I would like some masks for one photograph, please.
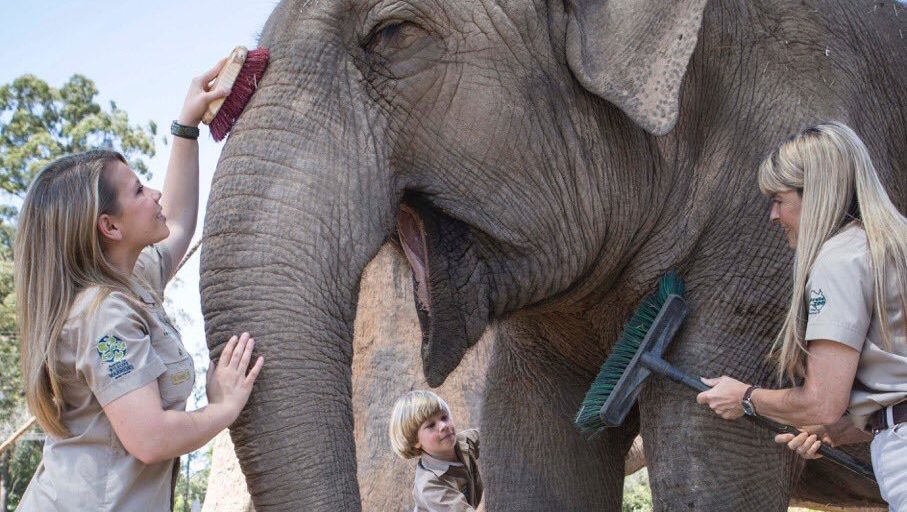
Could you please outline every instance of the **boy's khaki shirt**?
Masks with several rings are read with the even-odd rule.
[[[183,345],[179,334],[154,296],[142,287],[134,286],[138,301],[118,292],[109,294],[94,309],[93,304],[99,296],[99,288],[86,289],[77,296],[59,341],[56,354],[63,378],[64,405],[62,420],[73,436],[62,440],[47,436],[42,460],[20,504],[21,511],[170,511],[173,486],[180,459],[144,464],[124,449],[102,408],[114,400],[157,380],[163,408],[169,410],[184,410],[194,383],[194,364]],[[172,268],[170,257],[162,249],[152,246],[142,251],[133,273],[161,297]]]
[[[481,501],[483,490],[482,482],[478,466],[479,450],[478,430],[470,429],[457,434],[457,444],[455,449],[459,463],[453,463],[437,459],[427,454],[422,455],[416,469],[413,493],[415,504],[414,512],[471,512]]]

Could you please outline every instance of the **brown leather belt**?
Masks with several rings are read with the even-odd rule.
[[[884,430],[900,423],[907,422],[907,401],[905,401],[892,406],[891,405],[893,422],[889,423],[887,411],[887,407],[878,411],[871,416],[868,425],[871,432],[875,433]]]

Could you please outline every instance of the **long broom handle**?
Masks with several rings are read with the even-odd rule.
[[[640,359],[644,366],[652,371],[695,390],[701,392],[711,389],[708,385],[678,369],[663,359],[648,353],[643,353]],[[819,454],[859,475],[876,482],[874,473],[870,465],[840,450],[831,447],[823,443],[818,450]],[[780,434],[788,433],[796,435],[801,432],[793,426],[783,424],[761,416],[744,416],[756,423],[773,431]]]

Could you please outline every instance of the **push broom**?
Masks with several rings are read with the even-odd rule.
[[[575,420],[577,427],[585,433],[595,433],[607,427],[615,427],[622,424],[639,394],[642,384],[653,372],[700,392],[708,390],[710,386],[676,368],[663,359],[663,355],[686,316],[687,308],[683,297],[684,285],[681,279],[672,272],[660,279],[658,290],[646,298],[626,325],[586,396]],[[876,481],[870,465],[840,450],[822,444],[817,453],[863,477]],[[782,424],[761,416],[744,416],[752,421],[777,433],[799,434],[799,430],[792,426]]]

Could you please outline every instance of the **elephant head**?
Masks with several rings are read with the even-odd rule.
[[[701,151],[674,138],[657,139],[675,127],[682,109],[680,91],[700,33],[706,0],[657,1],[427,0],[283,0],[263,28],[260,44],[272,52],[269,69],[226,144],[213,183],[205,224],[201,286],[207,333],[213,358],[232,332],[250,330],[267,362],[246,409],[230,430],[257,509],[359,511],[350,392],[353,327],[361,272],[386,242],[398,245],[413,271],[416,306],[422,324],[422,368],[430,385],[440,385],[489,325],[526,315],[613,305],[617,321],[663,270],[689,256],[711,224],[702,219],[726,206],[718,203],[686,218],[681,215],[686,200],[705,191],[671,166],[681,165],[707,175],[694,161]],[[575,364],[586,379],[603,357],[603,344],[578,348],[552,345],[542,349]],[[654,235],[681,223],[684,236],[678,244],[653,243]],[[779,130],[777,122],[760,134],[765,142]],[[754,201],[756,187],[740,202]],[[616,333],[618,322],[610,322],[605,330]],[[613,463],[622,475],[623,456]]]

